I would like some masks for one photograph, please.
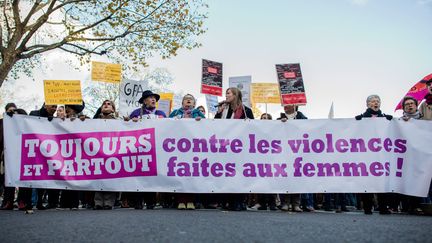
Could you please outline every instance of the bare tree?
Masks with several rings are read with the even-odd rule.
[[[118,62],[125,63],[131,63],[127,68],[135,69],[146,65],[145,59],[157,53],[165,58],[176,54],[179,48],[191,49],[201,45],[192,38],[205,32],[202,21],[206,18],[206,14],[201,11],[208,6],[200,0],[56,0],[35,0],[31,1],[9,0],[2,0],[0,3],[1,7],[0,20],[0,87],[8,76],[16,77],[21,73],[31,74],[31,69],[38,65],[43,53],[57,49],[77,55],[82,64],[89,61],[92,54],[105,55]]]

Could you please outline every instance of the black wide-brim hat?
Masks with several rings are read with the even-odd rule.
[[[85,107],[85,104],[83,100],[82,105],[65,105],[65,107],[68,107],[75,111],[77,114],[83,111]]]
[[[142,104],[146,98],[150,96],[154,96],[156,99],[157,102],[160,98],[160,95],[152,92],[153,91],[147,90],[142,93],[142,97],[140,98],[138,102]]]

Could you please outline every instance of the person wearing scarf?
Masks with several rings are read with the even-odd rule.
[[[160,99],[160,95],[152,92],[153,91],[147,90],[142,93],[142,97],[140,98],[138,102],[143,106],[135,110],[130,114],[129,119],[132,119],[133,121],[137,121],[140,119],[148,119],[163,118],[167,118],[166,114],[162,111],[156,109],[156,104],[159,99]]]
[[[403,112],[403,116],[400,118],[402,119],[406,121],[407,121],[410,119],[419,119],[423,117],[417,108],[418,104],[418,101],[414,98],[410,96],[405,96],[407,97],[404,97],[402,102]]]
[[[422,116],[418,109],[417,110],[418,101],[414,98],[410,96],[405,96],[403,99],[402,103],[403,111],[403,115],[400,119],[405,120],[403,121],[408,121],[411,119],[420,119],[423,117]],[[415,214],[419,215],[423,214],[423,212],[420,207],[421,199],[420,197],[410,196],[408,195],[398,194],[399,197],[402,202],[402,210],[403,212],[407,212],[411,214]]]
[[[117,195],[117,193],[115,192],[103,191],[98,191],[94,193],[94,209],[97,210],[109,210],[113,209]],[[104,100],[101,106],[98,111],[100,110],[99,116],[94,119],[116,119],[116,111],[114,102],[110,100]],[[92,194],[88,193],[86,198],[91,198]]]
[[[377,95],[371,95],[369,96],[368,96],[366,101],[367,107],[366,111],[362,114],[355,117],[356,120],[360,120],[363,118],[367,118],[384,117],[388,120],[392,120],[393,118],[393,116],[384,114],[380,109],[381,101],[379,96]]]
[[[254,119],[253,111],[242,103],[242,94],[239,88],[231,87],[226,90],[226,100],[220,103],[218,107],[218,111],[214,118],[217,119]],[[233,193],[231,194],[220,194],[217,200],[222,202],[222,206],[225,207],[227,202],[228,206],[229,205],[227,209],[235,211],[239,211],[247,209],[244,203],[245,198],[244,194],[237,194]]]
[[[156,109],[156,102],[160,99],[160,95],[153,92],[149,90],[147,90],[142,93],[142,97],[138,101],[142,106],[132,112],[127,120],[132,119],[132,121],[136,122],[141,119],[153,119],[166,118],[166,114],[162,111]],[[128,202],[131,201],[134,205],[135,209],[143,209],[143,202],[145,201],[146,205],[146,209],[154,209],[156,202],[156,192],[136,192],[132,193],[126,193],[122,194],[123,200]]]
[[[394,118],[390,115],[383,114],[380,109],[381,101],[379,95],[369,95],[366,100],[367,110],[362,114],[355,117],[356,120],[361,120],[364,118],[379,118],[383,117],[388,120],[392,120]],[[392,202],[392,195],[394,194],[388,193],[377,193],[378,198],[379,212],[381,214],[391,214],[391,212],[388,208]],[[370,193],[365,193],[361,194],[360,193],[363,203],[364,214],[372,215],[373,200],[374,194]]]
[[[182,107],[173,111],[169,116],[171,118],[183,119],[184,118],[191,118],[199,120],[205,117],[199,110],[195,108],[196,101],[193,95],[187,93],[182,100]],[[195,194],[185,193],[179,193],[174,195],[177,203],[177,209],[182,210],[186,209],[191,210],[195,210],[195,203],[194,205],[195,198]]]
[[[194,118],[196,119],[205,118],[204,114],[199,110],[195,108],[196,101],[193,95],[189,94],[186,94],[183,98],[182,103],[182,107],[173,111],[169,116],[171,118]]]
[[[428,81],[427,80],[426,85],[428,90],[428,94],[426,94],[424,102],[421,103],[419,107],[419,111],[422,116],[420,119],[425,120],[432,120],[432,79]]]
[[[231,87],[226,90],[226,100],[219,105],[218,110],[215,116],[215,119],[254,119],[253,113],[251,109],[242,103],[242,94],[239,88]]]

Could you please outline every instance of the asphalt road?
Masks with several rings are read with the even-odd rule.
[[[432,216],[416,216],[395,214],[391,215],[365,215],[360,212],[351,212],[338,214],[325,212],[303,213],[294,213],[262,211],[256,212],[245,211],[241,212],[231,212],[216,210],[206,210],[184,211],[164,209],[160,210],[145,210],[119,209],[108,211],[98,211],[81,209],[76,211],[60,211],[56,210],[36,211],[30,216],[21,211],[0,211],[0,242],[115,242],[288,242],[420,242],[425,243],[432,242]]]

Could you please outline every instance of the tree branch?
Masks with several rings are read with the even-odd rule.
[[[36,11],[36,10],[39,6],[41,2],[41,0],[39,0],[35,1],[35,2],[30,10],[27,15],[23,22],[23,26],[27,26],[27,24],[31,17]],[[43,6],[47,5],[48,3],[49,2],[45,3],[44,2]],[[57,0],[53,0],[55,1]]]
[[[118,7],[109,15],[104,18],[101,19],[95,22],[94,23],[87,26],[69,34],[71,36],[72,36],[79,33],[92,28],[106,21],[112,17],[123,5],[124,3]]]
[[[58,48],[65,44],[66,42],[64,39],[63,41],[49,45],[45,45],[45,47],[37,50],[35,50],[25,54],[20,53],[19,56],[20,59],[25,59],[30,58],[37,54],[51,50]],[[42,46],[44,45],[39,45]]]
[[[13,13],[13,17],[15,22],[15,26],[18,30],[18,26],[19,27],[21,23],[19,13],[19,1],[21,0],[13,0],[12,5]]]
[[[37,20],[34,25],[31,26],[31,28],[28,33],[21,42],[19,47],[18,48],[19,52],[21,52],[25,51],[25,46],[30,39],[37,30],[47,21],[49,16],[52,12],[51,10],[52,10],[57,0],[53,0],[48,8],[47,12],[37,19]]]
[[[98,41],[96,42],[105,41],[113,41],[119,38],[123,38],[132,32],[126,31],[124,32],[123,33],[112,37],[98,38],[82,37],[81,39],[85,41]]]
[[[63,47],[60,47],[60,49],[61,49],[68,52],[83,56],[84,55],[88,53],[100,55],[104,55],[106,52],[105,50],[99,52],[95,51],[99,46],[93,49],[94,50],[87,49],[89,48],[81,47],[81,46],[69,43],[65,43],[65,46],[68,45],[76,48],[85,52],[82,53],[75,51],[67,49]]]
[[[90,0],[72,0],[68,1],[65,1],[64,3],[57,5],[54,9],[53,7],[52,12],[54,12],[59,9],[65,6],[73,3],[86,2],[90,2]]]
[[[151,16],[153,14],[164,5],[170,0],[168,0],[162,3],[152,11],[148,14],[142,18],[131,25],[128,29],[128,30],[134,26],[136,24],[140,23],[144,20]]]
[[[5,20],[6,27],[7,31],[7,38],[6,43],[8,43],[10,39],[11,33],[11,28],[9,23],[7,14],[6,13],[7,1],[4,1],[3,8],[3,13]]]

